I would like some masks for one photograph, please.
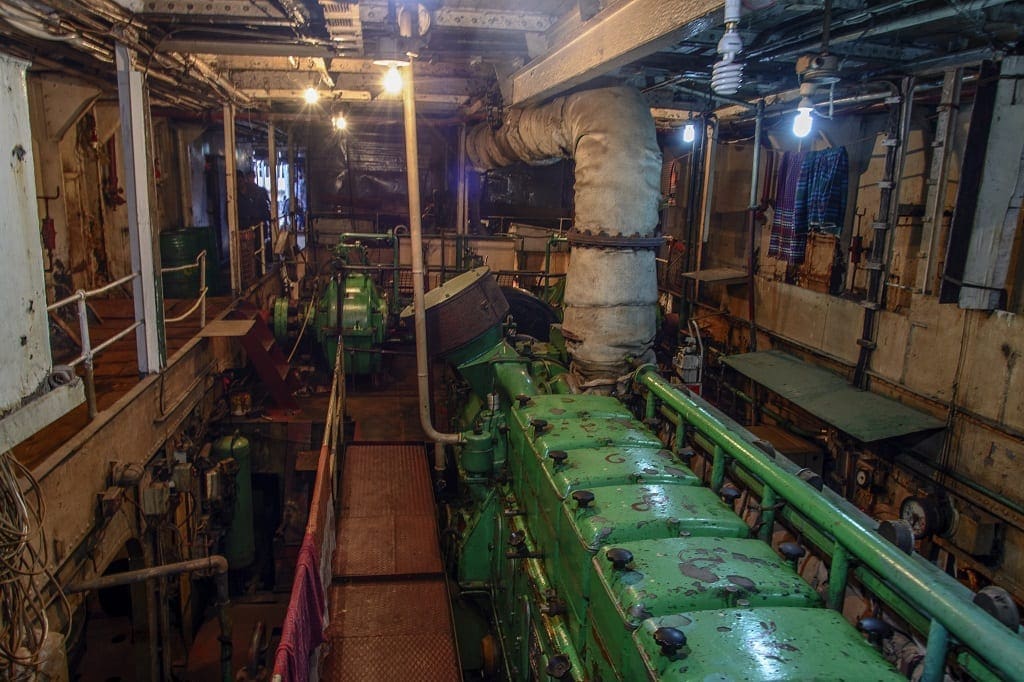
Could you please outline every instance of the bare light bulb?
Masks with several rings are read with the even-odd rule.
[[[343,114],[339,114],[333,118],[333,124],[336,130],[343,131],[347,129],[347,120]]]
[[[796,137],[804,138],[812,131],[813,123],[811,116],[811,107],[806,107],[800,106],[793,123],[793,132]]]
[[[398,94],[402,91],[403,85],[403,78],[396,65],[390,65],[383,79],[383,84],[385,91],[390,94]]]
[[[303,94],[303,98],[306,103],[311,105],[315,104],[319,101],[320,97],[319,91],[313,87],[309,87],[305,89]]]
[[[696,131],[695,127],[693,123],[687,123],[684,128],[682,138],[685,143],[690,144],[694,142],[696,135]]]

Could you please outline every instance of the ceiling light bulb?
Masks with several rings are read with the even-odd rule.
[[[403,78],[396,65],[390,65],[383,79],[383,84],[385,91],[390,94],[397,94],[401,92],[403,87]]]
[[[307,87],[303,94],[303,97],[305,102],[310,105],[315,104],[319,101],[320,97],[319,91],[313,87]]]
[[[340,131],[344,131],[347,127],[347,120],[344,115],[340,114],[333,118],[333,124],[336,130]]]
[[[695,142],[696,131],[695,127],[693,123],[687,123],[684,128],[682,138],[685,143],[689,144]]]
[[[793,123],[793,132],[796,137],[803,138],[807,136],[812,131],[813,122],[811,116],[811,107],[800,106]]]

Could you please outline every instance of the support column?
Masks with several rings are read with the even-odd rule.
[[[231,289],[236,295],[241,292],[241,270],[238,215],[237,204],[237,179],[235,123],[235,106],[229,102],[224,104],[223,113],[225,165],[226,185],[226,209],[229,234],[229,250]]]
[[[978,200],[959,297],[959,307],[966,309],[992,310],[1005,305],[1005,290],[1021,206],[1024,201],[1024,146],[1020,133],[1024,126],[1024,100],[1019,96],[1020,80],[1024,75],[1024,56],[1010,56],[1003,59],[995,101],[995,106],[988,137],[984,169],[978,193]]]
[[[466,163],[466,127],[463,123],[459,128],[458,134],[457,165],[457,200],[456,223],[456,232],[463,235],[468,233],[468,210]]]
[[[166,361],[164,336],[159,252],[154,249],[154,223],[153,214],[155,191],[153,185],[153,170],[148,99],[142,76],[135,63],[135,52],[118,42],[115,47],[121,129],[125,169],[124,180],[128,217],[132,268],[138,275],[133,281],[133,297],[136,321],[141,323],[136,332],[138,364],[139,372],[143,374],[160,372]]]
[[[270,185],[269,191],[270,197],[270,205],[271,237],[272,253],[276,253],[276,247],[279,228],[279,207],[277,199],[278,195],[276,129],[274,124],[271,120],[267,125],[268,145],[268,166]]]
[[[295,170],[296,158],[295,137],[294,126],[289,128],[287,141],[288,167],[288,191],[289,225],[290,229],[294,234],[296,227],[295,213],[297,209],[296,186],[297,175]]]
[[[174,131],[177,159],[177,169],[179,185],[179,203],[181,215],[181,227],[193,226],[192,205],[192,190],[189,145],[189,141],[185,130],[180,128]]]
[[[917,287],[925,294],[932,294],[937,280],[936,265],[939,259],[937,252],[948,191],[948,168],[956,130],[956,123],[961,93],[962,68],[953,68],[945,72],[934,137],[932,144],[933,149],[923,224],[917,281]]]

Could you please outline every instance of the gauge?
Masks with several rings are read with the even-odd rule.
[[[932,497],[922,498],[908,497],[899,507],[899,516],[913,528],[913,537],[919,540],[945,532],[951,520],[951,507],[948,502],[941,504]]]

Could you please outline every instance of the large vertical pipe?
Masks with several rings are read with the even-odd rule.
[[[617,87],[578,92],[534,108],[507,110],[502,127],[496,130],[485,124],[475,127],[467,138],[467,153],[476,167],[482,170],[506,166],[521,160],[539,166],[560,158],[575,159],[575,227],[568,237],[573,250],[566,283],[563,331],[572,359],[572,375],[578,388],[587,389],[610,386],[629,369],[631,361],[646,362],[653,360],[652,345],[656,329],[657,287],[654,250],[661,242],[653,236],[659,217],[661,155],[649,106],[636,90]]]
[[[424,270],[422,240],[421,207],[419,180],[417,136],[413,65],[415,56],[410,54],[408,63],[404,69],[403,105],[407,171],[408,197],[414,303],[414,312],[419,408],[421,427],[428,438],[436,443],[458,443],[462,441],[462,434],[438,432],[433,425],[431,415],[431,398],[429,384],[429,362],[426,344],[427,338],[424,295]]]

